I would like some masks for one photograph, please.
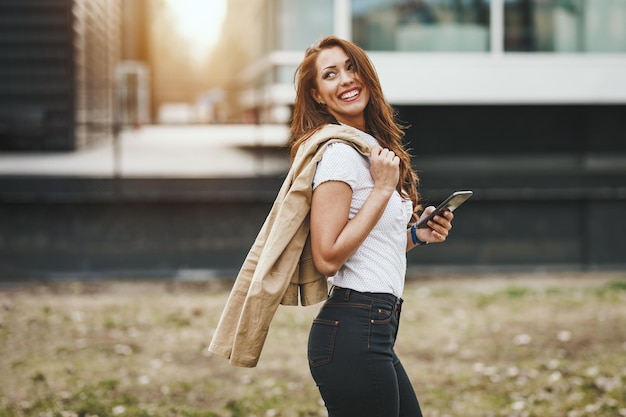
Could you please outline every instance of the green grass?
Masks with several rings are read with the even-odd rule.
[[[0,417],[102,417],[131,416],[240,417],[307,417],[326,415],[315,386],[307,370],[306,347],[309,326],[319,307],[280,307],[272,324],[258,368],[248,369],[231,367],[226,361],[205,352],[229,291],[213,284],[192,284],[111,282],[95,284],[75,283],[24,287],[0,292]],[[625,273],[489,275],[466,278],[443,276],[439,280],[409,280],[405,292],[400,331],[396,349],[413,382],[424,411],[429,417],[584,417],[626,417],[626,274]]]

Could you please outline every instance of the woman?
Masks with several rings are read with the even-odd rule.
[[[332,278],[332,291],[313,323],[309,338],[308,354],[311,373],[318,386],[330,417],[367,417],[422,416],[420,407],[408,377],[394,351],[394,345],[398,327],[406,267],[406,251],[427,243],[444,242],[451,227],[452,213],[434,217],[427,228],[406,227],[415,223],[419,208],[416,175],[410,165],[410,156],[402,146],[403,129],[395,120],[393,110],[384,98],[375,69],[362,49],[350,42],[329,35],[307,50],[303,61],[296,72],[297,90],[291,132],[292,157],[308,138],[328,124],[342,124],[351,127],[371,144],[371,156],[366,157],[344,142],[331,143],[325,149],[314,174],[310,216],[310,233],[313,262],[319,271]],[[427,216],[435,207],[427,207],[422,215]]]

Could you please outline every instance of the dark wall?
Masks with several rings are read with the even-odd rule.
[[[420,172],[422,196],[431,204],[436,204],[452,191],[459,189],[473,189],[476,195],[458,211],[451,240],[444,246],[432,246],[408,255],[411,262],[453,265],[509,266],[514,265],[541,266],[608,267],[626,264],[626,168],[626,105],[579,105],[503,106],[416,106],[399,108],[399,118],[411,124],[406,135],[414,156],[414,166]]]
[[[0,206],[1,229],[3,238],[0,242],[0,271],[5,275],[30,276],[51,276],[64,273],[91,275],[172,275],[181,270],[210,270],[218,273],[233,270],[242,262],[246,246],[250,246],[268,209],[265,204],[253,204],[249,206],[233,203],[148,203],[134,202],[125,204],[101,203],[14,204]]]
[[[238,204],[228,203],[158,203],[102,204],[16,204],[0,206],[0,279],[73,275],[87,278],[91,276],[152,277],[166,276],[171,277],[185,270],[198,270],[221,276],[233,276],[253,242],[270,207],[267,203]],[[626,201],[562,202],[528,201],[513,204],[505,201],[487,201],[479,199],[459,209],[452,234],[446,243],[418,248],[409,254],[409,267],[417,269],[434,267],[479,268],[625,268],[624,243]]]
[[[456,211],[453,232],[445,244],[418,248],[408,255],[410,268],[441,267],[470,268],[626,268],[626,136],[624,106],[426,106],[400,109],[401,116],[413,125],[408,135],[413,149],[415,167],[420,171],[423,204],[437,204],[454,190],[472,189],[475,196]],[[85,278],[91,275],[174,276],[182,270],[201,270],[232,275],[239,268],[277,194],[283,178],[199,179],[115,179],[0,176],[0,278],[44,276],[73,273]]]
[[[445,267],[510,268],[528,268],[532,269],[549,268],[595,269],[626,268],[626,241],[624,237],[626,223],[622,218],[626,210],[626,200],[565,200],[558,201],[540,200],[516,201],[499,200],[485,201],[478,200],[467,204],[458,209],[452,233],[448,241],[442,245],[432,245],[414,250],[409,255],[409,264],[419,269],[421,265],[437,265]]]
[[[75,276],[84,279],[92,277],[175,277],[185,273],[233,277],[251,246],[280,187],[281,178],[259,178],[220,180],[184,179],[176,180],[142,179],[121,181],[66,178],[0,178],[0,280]],[[507,189],[489,189],[486,184],[457,178],[454,183],[445,179],[422,191],[434,204],[444,198],[449,189],[472,188],[476,195],[457,210],[453,233],[445,244],[422,247],[411,252],[408,257],[409,267],[413,270],[436,267],[465,269],[480,268],[504,269],[515,268],[626,268],[624,237],[626,233],[626,186],[594,190],[593,184],[587,182],[587,193],[579,195],[564,187],[560,193],[539,186],[534,194],[520,182],[510,182]]]
[[[74,275],[83,278],[103,276],[128,277],[172,277],[184,270],[199,270],[212,274],[232,276],[245,257],[268,212],[282,182],[281,178],[227,179],[107,179],[64,177],[0,177],[0,280],[28,278],[45,278]]]
[[[416,155],[456,155],[541,154],[548,155],[617,152],[626,157],[626,105],[477,105],[473,106],[461,105],[444,105],[440,106],[398,106],[399,118],[411,125],[407,132],[407,137]]]

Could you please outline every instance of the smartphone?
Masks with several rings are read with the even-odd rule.
[[[445,211],[449,211],[452,212],[463,203],[473,195],[473,191],[466,190],[464,191],[457,191],[453,193],[442,202],[430,215],[425,218],[421,219],[416,225],[417,228],[425,228],[430,227],[426,224],[430,220],[435,216],[440,214]]]

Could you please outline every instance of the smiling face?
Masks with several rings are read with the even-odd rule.
[[[362,81],[359,75],[355,70],[354,64],[342,48],[338,46],[322,50],[317,57],[316,66],[316,88],[311,91],[313,98],[319,103],[325,105],[328,111],[340,122],[359,129],[365,131],[364,110],[370,100],[370,90]]]

